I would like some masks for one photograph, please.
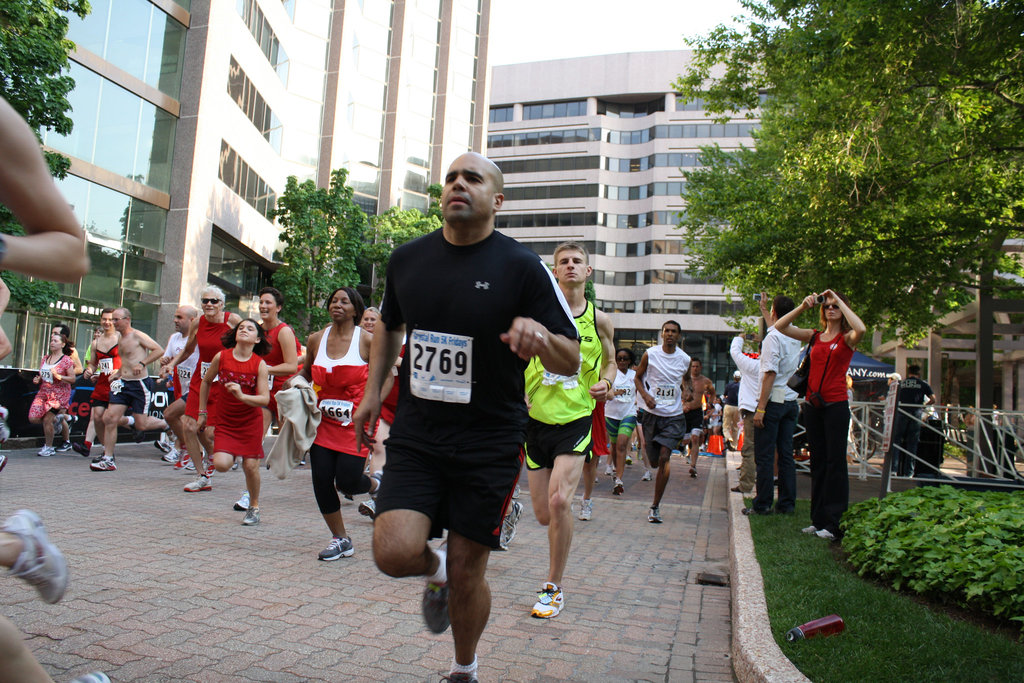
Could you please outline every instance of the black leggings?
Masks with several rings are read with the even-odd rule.
[[[338,491],[351,495],[370,492],[371,486],[370,478],[364,474],[366,458],[339,452],[313,443],[309,452],[315,498],[322,515],[338,512],[341,506]]]

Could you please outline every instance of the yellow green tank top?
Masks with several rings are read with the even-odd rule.
[[[582,314],[574,318],[580,337],[580,368],[575,376],[565,376],[547,372],[537,356],[530,361],[525,374],[526,391],[531,406],[529,412],[532,418],[547,424],[565,424],[581,418],[590,416],[596,403],[589,393],[589,388],[600,380],[600,374],[603,366],[602,345],[596,326],[596,312],[592,303],[588,301]]]

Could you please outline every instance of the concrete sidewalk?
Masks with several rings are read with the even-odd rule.
[[[5,451],[10,460],[0,476],[0,517],[26,506],[38,512],[69,561],[72,582],[62,603],[47,606],[22,581],[0,580],[2,610],[26,635],[30,649],[58,682],[92,670],[105,670],[113,681],[435,681],[448,670],[453,652],[450,634],[434,635],[425,630],[420,614],[421,580],[387,578],[372,564],[372,523],[345,500],[342,511],[357,554],[330,564],[315,559],[330,537],[315,505],[308,469],[298,469],[284,482],[263,471],[262,524],[244,528],[232,506],[245,485],[240,471],[215,475],[212,491],[187,495],[181,489],[191,478],[158,461],[160,453],[149,443],[119,445],[117,473],[91,472],[86,459],[72,453],[42,459],[31,450]],[[646,518],[654,483],[640,481],[641,467],[628,468],[624,497],[611,496],[611,479],[602,475],[596,490],[593,521],[578,523],[565,581],[566,610],[554,620],[536,620],[528,615],[547,568],[547,533],[533,518],[524,476],[522,501],[526,508],[510,551],[492,553],[488,574],[492,592],[492,614],[479,649],[480,681],[732,681],[729,587],[697,584],[699,573],[729,574],[728,480],[723,459],[701,458],[698,479],[689,479],[683,461],[673,457],[674,475],[661,507],[665,524],[653,525]]]

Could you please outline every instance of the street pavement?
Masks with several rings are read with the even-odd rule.
[[[151,443],[118,445],[117,472],[91,472],[86,459],[73,453],[41,458],[34,448],[3,451],[10,458],[0,477],[0,519],[26,506],[42,516],[50,536],[68,558],[72,581],[62,602],[47,606],[28,585],[14,578],[0,579],[0,603],[45,669],[60,683],[91,670],[104,670],[115,683],[130,681],[436,681],[449,670],[453,653],[450,631],[437,636],[424,629],[420,612],[423,579],[391,579],[377,570],[371,556],[372,521],[357,514],[357,502],[343,501],[342,511],[356,555],[333,562],[318,562],[317,553],[331,540],[314,501],[308,468],[300,468],[282,482],[263,470],[262,524],[244,528],[232,505],[245,486],[241,471],[214,475],[212,491],[188,494],[181,489],[192,477],[171,470]],[[487,574],[492,594],[491,616],[478,650],[480,681],[497,681],[732,681],[729,587],[697,583],[701,572],[728,575],[727,477],[723,458],[700,458],[698,479],[689,478],[684,461],[673,457],[673,477],[662,505],[663,525],[646,522],[654,482],[641,482],[642,467],[627,468],[625,496],[611,496],[611,478],[602,475],[596,488],[593,521],[578,522],[564,582],[565,610],[554,620],[531,619],[530,610],[547,572],[547,531],[535,522],[523,476],[524,513],[510,551],[492,553]]]

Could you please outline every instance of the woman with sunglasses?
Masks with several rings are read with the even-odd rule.
[[[852,310],[844,296],[828,289],[819,297],[817,293],[807,296],[795,309],[778,320],[775,325],[776,331],[804,343],[811,343],[811,364],[803,413],[811,465],[811,525],[802,530],[829,540],[841,538],[840,521],[848,506],[849,486],[846,453],[850,414],[846,383],[846,375],[855,349],[866,331],[865,325]],[[811,309],[820,301],[819,320],[824,330],[802,329],[791,324],[802,312]]]
[[[219,287],[211,285],[203,289],[201,295],[202,315],[193,320],[186,345],[169,364],[172,369],[190,357],[198,345],[199,351],[199,364],[189,380],[185,412],[182,421],[186,444],[197,474],[197,479],[184,487],[185,492],[195,492],[211,490],[210,481],[214,466],[205,467],[203,463],[203,446],[212,454],[214,445],[211,427],[200,430],[198,422],[199,412],[199,390],[204,376],[215,356],[225,348],[222,342],[223,335],[235,328],[241,321],[240,315],[223,311],[225,295]],[[209,424],[216,424],[214,417],[221,386],[214,382],[210,391],[208,409],[210,413],[207,419]],[[217,378],[211,377],[211,383]]]

